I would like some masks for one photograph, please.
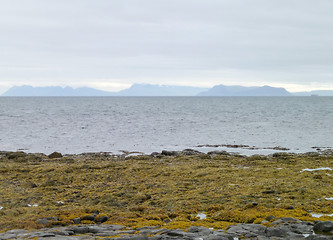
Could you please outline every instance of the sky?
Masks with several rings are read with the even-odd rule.
[[[333,0],[140,0],[0,0],[0,94],[13,86],[25,85],[40,86],[66,86],[79,87],[86,86],[109,91],[118,91],[137,83],[210,87],[220,84],[229,85],[260,86],[265,85],[283,87],[292,92],[325,89],[333,89]]]

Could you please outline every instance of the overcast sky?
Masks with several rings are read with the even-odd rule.
[[[106,90],[115,91],[128,87],[134,83],[146,83],[170,85],[184,85],[210,87],[218,84],[254,86],[268,85],[285,88],[291,91],[300,91],[314,89],[333,89],[333,0],[143,0],[0,0],[0,94],[12,86],[17,85],[50,86],[54,85],[78,87],[87,86]]]

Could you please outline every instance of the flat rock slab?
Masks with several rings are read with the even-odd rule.
[[[198,227],[192,226],[185,231],[178,229],[164,229],[153,227],[146,227],[138,229],[130,229],[120,225],[81,225],[65,227],[46,228],[35,231],[29,231],[21,229],[11,230],[0,234],[0,240],[15,239],[44,239],[51,240],[55,239],[60,240],[77,240],[100,239],[135,240],[170,240],[174,239],[195,240],[231,240],[240,239],[263,240],[280,240],[284,239],[303,240],[333,240],[332,228],[333,226],[333,221],[319,222],[315,224],[299,221],[295,221],[292,219],[284,219],[274,222],[275,226],[271,227],[267,227],[257,224],[239,224],[231,226],[226,231],[222,230],[214,230],[204,227]],[[315,229],[320,234],[314,234]]]

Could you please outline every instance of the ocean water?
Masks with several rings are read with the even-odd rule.
[[[302,152],[315,151],[314,147],[329,148],[333,147],[333,97],[26,97],[0,97],[0,151],[11,151],[22,150],[28,152],[42,152],[48,154],[54,151],[58,151],[62,153],[103,152],[136,151],[147,153],[164,150],[179,150],[190,148],[205,152],[213,150],[223,150],[234,151],[246,154],[263,153],[270,153],[277,150],[267,149],[279,146],[288,148],[293,152]],[[229,145],[247,145],[255,149],[218,147],[213,145]],[[204,144],[207,147],[197,147]]]

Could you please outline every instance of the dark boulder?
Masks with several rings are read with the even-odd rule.
[[[98,217],[96,220],[98,223],[102,223],[106,222],[109,218],[108,216],[100,216],[102,217]]]
[[[177,156],[181,154],[177,151],[171,151],[163,150],[161,153],[162,155],[167,156]]]
[[[48,157],[52,159],[55,158],[61,158],[64,156],[60,153],[58,152],[54,152],[48,155]]]
[[[73,223],[76,224],[80,224],[81,223],[81,219],[79,217],[77,218],[72,219]]]
[[[319,222],[314,225],[313,230],[316,233],[323,233],[333,235],[333,221],[326,221],[322,222]]]
[[[179,154],[184,155],[190,155],[188,156],[193,155],[198,155],[203,153],[201,152],[196,150],[190,149],[185,149]]]

